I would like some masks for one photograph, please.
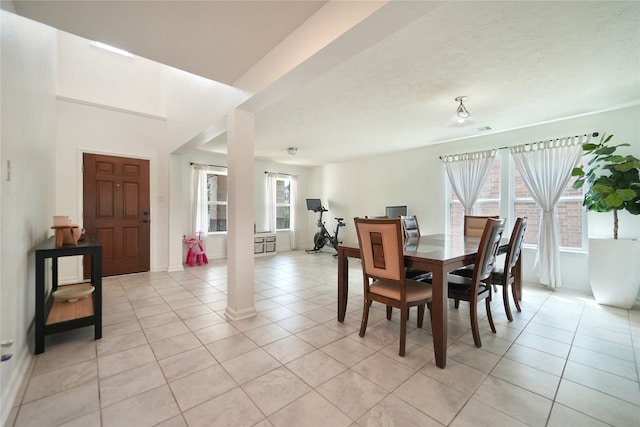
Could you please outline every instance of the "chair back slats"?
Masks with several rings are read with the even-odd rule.
[[[477,254],[473,278],[474,286],[479,286],[479,282],[488,278],[491,274],[495,264],[500,243],[505,226],[505,219],[501,218],[488,218],[484,229]]]
[[[510,240],[505,260],[504,275],[509,274],[518,261],[522,246],[527,225],[528,217],[518,217],[516,221]]]
[[[420,232],[416,215],[412,215],[410,216],[401,216],[400,218],[402,222],[402,226],[405,238],[415,238],[420,236]]]
[[[372,257],[373,266],[378,269],[385,269],[386,267],[383,241],[382,234],[378,232],[370,232],[369,239],[370,237]]]
[[[499,218],[496,216],[478,216],[464,215],[464,236],[469,237],[475,237],[479,238],[482,237],[485,227],[486,223],[489,218]]]
[[[400,219],[372,219],[354,218],[361,252],[363,271],[367,276],[378,279],[386,279],[400,281],[404,278],[403,243],[403,239]]]

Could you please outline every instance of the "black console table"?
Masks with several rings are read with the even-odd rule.
[[[102,246],[94,236],[87,236],[76,245],[64,245],[56,248],[55,236],[50,238],[35,248],[36,261],[35,282],[36,286],[35,299],[36,304],[35,323],[35,354],[43,353],[45,345],[45,335],[56,333],[82,327],[94,325],[95,339],[100,339],[102,334]],[[47,322],[54,300],[52,293],[58,288],[58,257],[83,256],[89,255],[91,259],[91,283],[95,289],[90,298],[92,298],[93,311],[91,315],[53,323]],[[45,289],[45,261],[49,257],[52,261],[52,288],[48,294]]]

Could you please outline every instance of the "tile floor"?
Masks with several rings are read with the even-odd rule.
[[[516,313],[513,323],[506,321],[499,293],[492,303],[498,334],[492,335],[485,318],[481,320],[483,348],[474,348],[468,322],[467,306],[449,310],[448,366],[443,370],[435,368],[428,316],[423,330],[415,329],[415,316],[410,321],[406,358],[398,357],[398,316],[387,322],[382,305],[374,305],[365,338],[358,337],[361,309],[361,264],[350,262],[351,288],[346,322],[336,322],[336,260],[328,253],[310,254],[297,251],[256,259],[255,294],[257,317],[229,323],[223,315],[226,304],[226,265],[221,261],[175,273],[145,273],[104,279],[104,327],[102,340],[93,341],[91,327],[47,337],[46,352],[34,358],[7,426],[34,426],[131,427],[152,426],[383,426],[640,426],[640,310],[628,311],[598,306],[592,299],[566,291],[551,292],[534,284],[524,287],[523,313]]]

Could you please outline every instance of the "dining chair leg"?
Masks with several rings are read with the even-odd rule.
[[[513,319],[512,313],[510,309],[509,297],[508,292],[508,286],[504,283],[502,287],[502,293],[503,303],[506,315],[508,320],[512,323]]]
[[[393,307],[391,306],[387,306],[387,320],[390,320],[392,316],[392,311]],[[409,321],[410,317],[410,311],[411,313],[410,309],[407,313],[407,321]]]
[[[521,308],[519,302],[519,297],[518,292],[514,283],[513,285],[512,283],[511,287],[513,299],[516,306],[517,311],[520,312],[521,312]]]
[[[478,321],[477,314],[477,303],[470,303],[470,313],[471,327],[475,346],[479,348],[482,346],[479,331]]]
[[[364,337],[366,331],[368,320],[369,312],[369,308],[371,305],[372,301],[368,300],[370,301],[365,300],[362,317],[361,326],[359,334],[360,337]]]
[[[417,326],[418,328],[422,328],[424,319],[425,306],[424,304],[418,306],[418,311]]]
[[[399,356],[404,357],[405,355],[406,341],[407,319],[408,307],[407,306],[401,308],[400,336],[400,341]]]
[[[496,333],[496,329],[493,320],[490,306],[491,302],[491,298],[490,297],[485,300],[486,304],[487,317],[492,331],[494,333]]]

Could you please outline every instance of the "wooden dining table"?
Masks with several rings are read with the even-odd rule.
[[[405,267],[432,272],[432,301],[431,314],[433,343],[436,365],[442,369],[446,366],[448,291],[447,273],[467,265],[473,264],[477,254],[480,239],[467,237],[461,235],[433,234],[405,241],[404,256]],[[361,258],[359,244],[342,244],[337,247],[338,255],[338,321],[343,322],[345,318],[348,298],[348,258]],[[521,291],[521,256],[514,270],[516,290]],[[508,238],[502,238],[499,253],[505,253],[509,244]]]

